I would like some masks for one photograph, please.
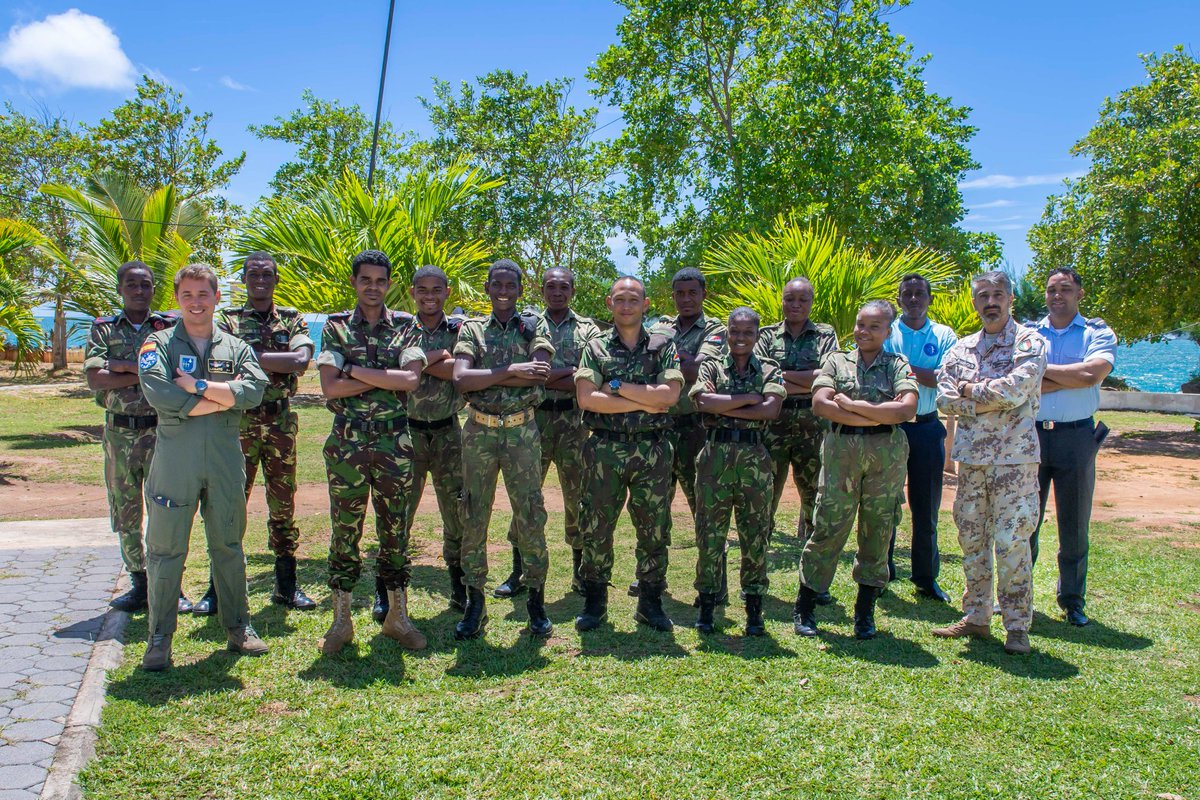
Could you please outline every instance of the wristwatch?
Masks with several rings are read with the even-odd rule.
[[[201,379],[195,380],[194,389],[194,393],[199,397],[203,397],[208,387],[208,381]]]
[[[617,395],[622,384],[621,380],[613,378],[615,379],[610,380],[608,384],[609,390],[612,395]]]

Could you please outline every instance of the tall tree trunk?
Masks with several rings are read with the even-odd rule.
[[[55,300],[54,318],[52,336],[52,370],[66,369],[67,361],[67,330],[64,303],[64,296],[60,293],[56,293]]]

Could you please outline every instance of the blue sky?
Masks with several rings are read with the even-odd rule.
[[[94,122],[131,94],[132,83],[143,71],[159,76],[181,89],[193,110],[214,112],[211,133],[228,153],[247,151],[246,165],[229,190],[236,203],[252,204],[290,149],[256,140],[245,128],[294,110],[304,89],[373,111],[387,5],[386,0],[343,0],[339,3],[281,2],[134,3],[21,1],[0,5],[0,93],[28,112],[43,104],[78,121]],[[1200,4],[1192,0],[1096,1],[1068,0],[917,0],[888,17],[891,25],[911,42],[917,54],[932,54],[925,75],[931,89],[973,109],[970,121],[980,129],[970,146],[981,167],[962,185],[969,212],[964,227],[999,233],[1012,265],[1022,271],[1030,258],[1024,236],[1064,177],[1084,171],[1086,164],[1069,156],[1069,147],[1094,124],[1103,99],[1143,79],[1138,54],[1191,45],[1192,32],[1200,29]],[[427,129],[417,95],[429,95],[432,77],[465,81],[499,67],[528,72],[537,82],[567,75],[577,79],[576,103],[589,104],[584,71],[613,40],[623,9],[608,0],[511,0],[502,3],[459,0],[435,4],[398,0],[384,113],[398,128]],[[619,116],[615,109],[600,109],[601,125]]]

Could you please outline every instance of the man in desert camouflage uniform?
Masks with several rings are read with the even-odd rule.
[[[858,312],[854,332],[855,347],[827,355],[812,386],[814,412],[832,423],[822,445],[822,466],[812,535],[806,543],[800,562],[800,586],[794,613],[795,633],[804,636],[816,636],[815,608],[819,594],[828,591],[849,534],[857,519],[857,548],[853,572],[858,591],[854,609],[855,637],[868,640],[876,635],[874,616],[876,599],[888,583],[887,553],[892,531],[899,517],[909,446],[899,424],[913,417],[917,404],[917,383],[905,356],[882,351],[896,313],[889,301],[877,300],[866,303]]]
[[[766,442],[774,463],[774,488],[772,508],[772,531],[790,467],[795,485],[801,500],[801,510],[796,530],[802,546],[810,536],[819,476],[821,443],[830,425],[812,412],[812,382],[816,376],[822,357],[839,349],[837,336],[832,326],[811,321],[810,315],[814,299],[813,287],[807,278],[797,277],[785,284],[782,294],[783,321],[761,329],[755,355],[773,360],[780,366],[787,394],[780,416],[767,427]]]
[[[112,529],[118,536],[123,563],[130,575],[131,589],[112,601],[112,607],[130,613],[147,608],[147,580],[142,526],[143,518],[143,484],[155,446],[157,415],[144,396],[139,383],[137,361],[139,349],[149,334],[175,326],[175,319],[150,310],[154,295],[153,272],[143,262],[131,261],[122,265],[117,272],[118,291],[123,301],[122,310],[115,315],[95,318],[86,347],[84,368],[88,385],[96,394],[96,402],[107,411],[103,439],[105,476]],[[191,609],[191,603],[181,593],[178,610],[184,614]]]
[[[759,336],[759,315],[747,307],[735,309],[728,318],[728,354],[703,362],[691,393],[696,406],[701,411],[708,439],[697,460],[697,499],[696,534],[699,550],[696,584],[700,597],[700,612],[695,627],[703,633],[714,632],[714,610],[722,578],[722,564],[731,516],[736,508],[741,560],[741,585],[746,599],[746,635],[765,635],[761,601],[768,587],[766,556],[771,527],[774,468],[762,437],[768,421],[778,416],[787,393],[780,369],[774,362],[761,360],[753,352]]]
[[[299,542],[299,531],[295,523],[297,413],[290,409],[290,400],[297,392],[299,376],[307,370],[314,348],[306,322],[296,309],[276,306],[273,294],[280,278],[274,257],[262,251],[250,254],[243,264],[243,281],[247,290],[247,302],[243,307],[221,309],[216,320],[218,327],[250,344],[269,380],[260,405],[243,413],[240,434],[241,448],[246,460],[246,493],[248,501],[260,463],[262,467],[268,510],[269,546],[275,557],[275,580],[272,602],[299,610],[312,610],[317,606],[297,584],[295,555]],[[216,594],[210,578],[209,590],[193,609],[196,614],[216,614]]]
[[[958,622],[932,632],[939,637],[989,637],[993,603],[993,551],[996,563],[997,594],[1007,635],[1004,650],[1014,654],[1030,653],[1028,633],[1032,620],[1032,563],[1030,541],[1039,517],[1038,474],[1040,451],[1035,422],[1039,407],[1041,382],[1047,365],[1047,344],[1039,334],[1010,318],[1013,295],[1010,279],[1002,272],[985,272],[972,281],[972,302],[984,325],[980,332],[961,338],[948,353],[938,375],[938,409],[959,418],[951,456],[960,463],[953,515],[958,528],[965,576],[964,617]]]
[[[583,450],[588,434],[575,400],[574,375],[583,349],[589,340],[601,332],[590,318],[577,315],[569,306],[575,294],[575,276],[568,268],[556,267],[546,270],[542,280],[542,295],[546,310],[542,316],[548,328],[554,355],[550,363],[551,371],[545,387],[546,397],[537,408],[536,421],[540,436],[541,458],[541,478],[543,485],[551,462],[556,466],[564,503],[565,521],[565,541],[572,548],[573,566],[572,589],[582,594],[582,582],[579,573],[583,547],[579,532],[580,491],[583,478]],[[522,567],[516,540],[515,523],[509,530],[509,540],[513,545],[513,569],[508,579],[495,590],[496,597],[511,597],[523,588],[521,582]]]
[[[488,572],[486,545],[498,473],[503,472],[506,490],[512,505],[512,523],[529,592],[527,603],[530,634],[547,638],[553,630],[544,608],[544,584],[549,564],[544,534],[546,515],[540,481],[541,451],[534,409],[542,401],[554,351],[544,319],[517,313],[516,305],[522,293],[522,273],[512,260],[500,259],[489,268],[486,289],[493,310],[487,318],[465,321],[455,347],[454,385],[464,396],[470,409],[463,431],[463,539],[461,559],[468,591],[464,616],[455,629],[456,639],[476,638],[484,633],[487,621],[483,591]]]
[[[678,315],[661,317],[651,328],[651,332],[667,336],[674,343],[686,383],[675,406],[670,411],[672,424],[671,441],[673,454],[672,477],[669,500],[673,502],[677,484],[682,487],[694,521],[697,509],[695,491],[696,459],[705,441],[704,427],[688,393],[697,378],[700,365],[705,359],[721,356],[725,347],[725,327],[719,320],[707,317],[702,310],[706,292],[706,278],[697,268],[682,268],[672,278],[672,298]],[[717,602],[723,605],[727,600],[724,578]],[[636,581],[629,589],[630,595],[637,595]],[[725,575],[725,555],[722,555],[722,570]]]
[[[333,654],[352,641],[351,592],[361,573],[359,547],[369,494],[376,514],[376,531],[380,543],[376,565],[389,595],[389,609],[381,631],[407,649],[424,649],[427,640],[408,618],[406,589],[410,578],[406,515],[412,484],[412,444],[408,433],[406,393],[417,388],[426,355],[416,346],[411,315],[387,309],[385,299],[391,284],[391,263],[383,252],[367,249],[352,261],[352,283],[359,303],[353,311],[329,315],[322,332],[322,351],[318,360],[322,390],[334,415],[333,427],[323,449],[329,484],[331,525],[328,584],[332,590],[334,621],[320,644],[323,654]]]
[[[606,303],[614,319],[614,328],[588,342],[575,375],[577,399],[591,433],[584,451],[585,474],[580,521],[583,546],[581,570],[586,598],[584,612],[575,620],[578,631],[597,629],[607,618],[607,593],[613,565],[613,532],[627,498],[637,539],[637,574],[640,590],[635,620],[663,632],[673,630],[673,624],[662,608],[662,594],[665,589],[671,514],[672,451],[668,436],[672,423],[666,411],[677,402],[684,379],[672,340],[663,332],[647,332],[641,324],[648,305],[643,284],[637,278],[623,277],[612,284]]]
[[[446,316],[444,309],[449,296],[449,283],[445,271],[427,264],[414,272],[410,293],[417,308],[416,325],[417,345],[425,352],[427,361],[418,388],[409,394],[408,413],[413,450],[414,481],[407,508],[406,525],[410,532],[424,489],[427,475],[431,474],[442,522],[443,558],[447,566],[450,580],[450,607],[460,611],[466,608],[466,591],[461,563],[462,527],[460,516],[462,489],[461,427],[457,415],[465,403],[452,384],[454,357],[452,352],[463,320]],[[386,591],[377,584],[377,616],[386,614]]]

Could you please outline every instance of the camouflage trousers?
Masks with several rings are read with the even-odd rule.
[[[770,534],[773,473],[771,458],[765,446],[740,443],[720,443],[709,440],[701,451],[697,463],[697,494],[696,535],[699,551],[695,588],[702,593],[718,593],[721,585],[722,557],[725,551],[731,516],[735,513],[741,554],[741,586],[747,595],[763,595],[768,589],[767,551]]]
[[[824,439],[821,452],[822,462],[812,535],[805,545],[800,562],[801,583],[817,592],[829,591],[840,557],[857,516],[857,549],[852,577],[857,584],[884,588],[888,582],[887,552],[893,529],[898,523],[907,468],[908,441],[898,426],[889,433],[858,435],[829,432]]]
[[[613,535],[620,514],[628,499],[629,513],[636,532],[636,575],[640,583],[663,584],[666,580],[671,517],[672,455],[671,444],[666,437],[634,442],[618,442],[593,435],[587,440],[584,450],[584,483],[580,521],[583,546],[581,573],[584,580],[610,584],[613,566]]]
[[[129,573],[146,571],[143,532],[143,485],[155,447],[156,429],[133,430],[106,425],[103,438],[104,466],[111,525],[118,538],[123,563]]]
[[[296,444],[298,429],[298,417],[294,411],[288,411],[270,419],[260,419],[248,414],[243,415],[240,434],[241,449],[245,458],[246,480],[245,488],[247,501],[251,495],[259,465],[262,466],[268,511],[269,547],[276,557],[294,556],[298,546],[299,532],[294,520],[296,486]]]
[[[826,422],[813,414],[810,408],[784,409],[779,419],[767,429],[766,443],[772,457],[774,474],[774,488],[772,506],[772,531],[777,528],[775,521],[790,467],[793,481],[801,499],[801,510],[795,529],[802,544],[811,536],[821,462],[821,450],[823,439],[829,428]]]
[[[549,562],[545,539],[546,514],[539,476],[541,457],[538,428],[533,419],[519,427],[491,428],[479,424],[469,416],[462,432],[463,498],[461,509],[463,526],[461,557],[465,585],[483,590],[487,579],[487,539],[499,472],[503,474],[506,489],[512,508],[512,525],[516,532],[516,544],[522,556],[524,580],[532,588],[541,588],[544,584]]]
[[[330,588],[351,591],[361,575],[362,563],[359,549],[369,495],[376,515],[375,529],[380,544],[375,571],[389,589],[406,587],[410,575],[406,515],[409,496],[413,486],[412,445],[407,430],[370,434],[336,426],[322,449],[327,471],[330,500],[331,532],[328,584]]]
[[[450,424],[440,428],[422,429],[410,426],[412,446],[413,484],[408,500],[406,514],[406,536],[410,533],[425,486],[427,475],[431,475],[442,522],[443,559],[447,565],[459,566],[462,543],[461,503],[463,487],[461,426],[455,415]]]
[[[580,496],[583,480],[583,447],[590,433],[582,421],[582,412],[576,409],[561,411],[537,411],[535,419],[540,435],[541,459],[541,481],[543,485],[551,462],[556,466],[564,503],[565,527],[565,542],[573,549],[579,549],[583,546],[579,531]],[[515,520],[509,530],[508,539],[513,545],[517,546]]]
[[[965,617],[969,622],[986,626],[990,622],[993,606],[993,559],[995,563],[996,596],[1001,607],[1004,627],[1009,631],[1028,631],[1032,621],[1032,565],[1030,539],[1037,524],[1039,512],[1038,481],[1038,463],[995,466],[960,463],[953,514],[963,555],[965,582],[963,605]]]
[[[693,519],[696,515],[697,507],[695,490],[696,470],[696,460],[705,443],[705,430],[702,425],[700,413],[671,417],[675,427],[669,432],[672,451],[672,475],[668,508],[673,502],[677,485],[682,487]]]

